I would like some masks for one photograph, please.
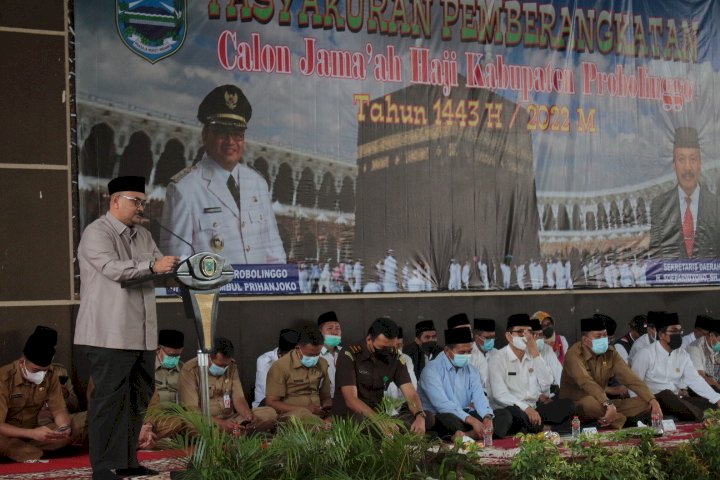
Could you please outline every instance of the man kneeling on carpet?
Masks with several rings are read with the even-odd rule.
[[[59,379],[51,366],[55,351],[57,331],[46,327],[37,329],[27,340],[21,358],[0,368],[0,457],[7,457],[18,462],[40,459],[45,451],[51,451],[80,442],[83,435],[83,424],[73,424],[65,403]],[[38,413],[47,402],[54,422],[38,427]]]
[[[231,433],[262,431],[269,431],[274,427],[277,416],[276,411],[269,407],[259,407],[251,410],[245,398],[236,363],[232,357],[234,353],[234,347],[231,341],[225,338],[216,338],[210,360],[208,381],[210,390],[210,411],[213,421],[221,428]],[[200,381],[197,357],[184,364],[180,376],[178,387],[180,403],[184,407],[194,409],[200,409],[199,388]]]

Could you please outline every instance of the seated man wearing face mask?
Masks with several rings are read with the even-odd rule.
[[[334,395],[334,388],[335,368],[338,356],[341,352],[342,348],[340,345],[342,338],[342,332],[341,325],[335,311],[329,311],[322,314],[318,317],[318,327],[324,339],[324,344],[321,351],[321,357],[327,361],[328,367],[328,375],[330,383],[330,388],[331,396]]]
[[[415,377],[419,378],[426,363],[437,357],[443,350],[437,343],[437,331],[435,326],[433,320],[424,320],[416,323],[415,328],[415,338],[413,343],[408,345],[403,348],[403,352],[411,358],[414,368]]]
[[[213,350],[210,355],[210,360],[208,380],[210,391],[210,412],[213,420],[219,427],[228,432],[239,432],[270,431],[274,426],[277,415],[274,409],[267,407],[261,407],[251,410],[245,398],[236,362],[232,357],[234,353],[234,346],[230,340],[221,337],[215,339]],[[197,358],[194,358],[185,363],[181,371],[178,390],[181,405],[187,408],[200,410],[200,385],[199,370]]]
[[[181,369],[183,364],[180,360],[184,345],[184,335],[181,331],[165,329],[158,332],[158,348],[156,352],[155,373],[155,391],[158,393],[160,402],[178,402],[178,383]]]
[[[549,395],[551,389],[555,394],[558,391],[562,374],[562,366],[555,353],[549,345],[544,342],[545,337],[543,331],[540,321],[537,319],[530,319],[530,327],[534,338],[536,342],[539,353],[552,372],[553,375],[552,388],[543,391],[544,394]]]
[[[560,398],[572,399],[576,405],[576,413],[584,423],[595,421],[602,427],[609,426],[616,429],[622,428],[629,417],[641,417],[647,424],[650,412],[663,415],[660,405],[646,385],[628,366],[613,348],[609,346],[605,324],[601,317],[581,318],[581,339],[569,348],[564,365],[560,389]],[[626,399],[610,400],[605,390],[612,377],[636,393],[639,397]]]
[[[555,353],[548,347],[549,356],[541,354],[538,347],[542,343],[542,331],[538,320],[531,321],[527,314],[514,314],[508,318],[506,330],[507,345],[490,358],[489,363],[490,381],[492,393],[492,404],[499,408],[505,408],[513,418],[512,424],[507,433],[528,432],[540,432],[544,425],[551,425],[561,433],[570,432],[570,423],[575,407],[572,401],[565,399],[551,399],[550,388],[554,380],[553,372],[545,359],[551,357],[558,363]],[[536,334],[532,330],[532,325],[536,322]]]
[[[488,360],[492,354],[498,351],[494,348],[495,342],[495,320],[487,318],[475,318],[473,322],[473,333],[474,341],[472,345],[472,350],[470,364],[479,371],[485,386],[488,386]]]
[[[654,325],[655,319],[662,315],[665,312],[649,311],[647,315],[646,323],[644,326],[646,330],[646,333],[638,338],[633,344],[630,350],[627,360],[628,365],[632,365],[634,359],[638,352],[647,347],[656,341],[657,331]]]
[[[6,457],[18,462],[40,459],[45,451],[53,451],[80,441],[82,437],[84,424],[74,424],[66,407],[58,377],[51,367],[57,336],[55,330],[45,327],[40,327],[27,339],[21,358],[0,368],[0,457]],[[53,420],[50,424],[38,426],[38,412],[47,404]]]
[[[395,347],[398,334],[398,325],[389,318],[382,317],[375,320],[369,330],[364,342],[344,349],[337,361],[335,385],[336,392],[333,398],[332,416],[354,417],[358,420],[377,417],[377,410],[390,383],[394,382],[400,389],[407,402],[409,412],[398,417],[408,425],[411,431],[422,434],[433,425],[433,418],[425,412],[419,396],[412,384],[408,370],[403,358],[398,355]],[[384,428],[385,434],[392,434],[393,428]]]
[[[632,369],[648,386],[655,395],[663,411],[683,421],[702,421],[704,409],[720,407],[720,393],[713,390],[710,386],[699,374],[686,350],[682,348],[682,329],[677,313],[662,312],[654,321],[658,334],[656,343],[639,352],[633,362]],[[686,387],[690,388],[699,396],[694,397],[689,396]]]
[[[424,405],[435,414],[435,430],[441,438],[459,437],[466,435],[476,439],[482,439],[486,430],[494,431],[498,436],[504,436],[511,422],[507,411],[497,417],[491,408],[478,372],[470,363],[473,339],[470,330],[466,328],[455,328],[444,331],[446,346],[441,354],[427,365],[420,376],[420,394]]]
[[[273,364],[268,372],[266,387],[266,406],[273,408],[278,414],[281,421],[294,416],[298,418],[319,420],[325,417],[332,404],[327,361],[321,357],[321,351],[323,347],[323,337],[318,330],[307,328],[301,329],[297,346]]]
[[[720,320],[715,319],[708,316],[700,315],[697,317],[703,317],[704,327],[708,332],[704,337],[699,338],[690,344],[687,349],[693,363],[698,372],[713,389],[720,392]]]
[[[267,374],[273,364],[285,355],[293,350],[297,344],[299,333],[294,330],[285,328],[281,330],[278,340],[278,347],[262,354],[256,359],[256,374],[254,392],[254,399],[252,403],[253,409],[265,405],[265,397]]]

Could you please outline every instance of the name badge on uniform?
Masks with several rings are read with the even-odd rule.
[[[680,373],[680,368],[676,368],[676,373]]]
[[[231,397],[229,392],[225,392],[223,396],[223,405],[225,409],[230,409],[231,407]]]
[[[12,394],[10,395],[10,399],[21,398],[23,397],[23,394],[21,393],[15,393],[17,394]]]
[[[518,374],[515,372],[508,372],[507,374],[510,376],[514,376]]]
[[[534,369],[533,368],[529,368],[529,373],[533,373],[534,371]]]
[[[206,207],[208,208],[204,208],[203,212],[206,213],[220,213],[222,212],[222,208],[220,207]]]

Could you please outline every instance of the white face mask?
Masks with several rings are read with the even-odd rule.
[[[43,382],[47,371],[43,370],[37,372],[31,373],[27,369],[24,363],[23,365],[23,376],[29,381],[34,384],[38,385]]]
[[[518,349],[524,351],[526,350],[527,346],[527,344],[525,338],[513,336],[513,346]]]

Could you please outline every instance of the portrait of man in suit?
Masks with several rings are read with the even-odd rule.
[[[714,258],[718,256],[718,241],[719,237],[718,218],[720,211],[717,196],[710,192],[706,186],[700,183],[702,165],[698,134],[696,128],[686,127],[678,127],[675,132],[673,155],[673,166],[678,184],[670,190],[659,195],[651,201],[650,255],[654,258],[677,259],[706,258]]]

